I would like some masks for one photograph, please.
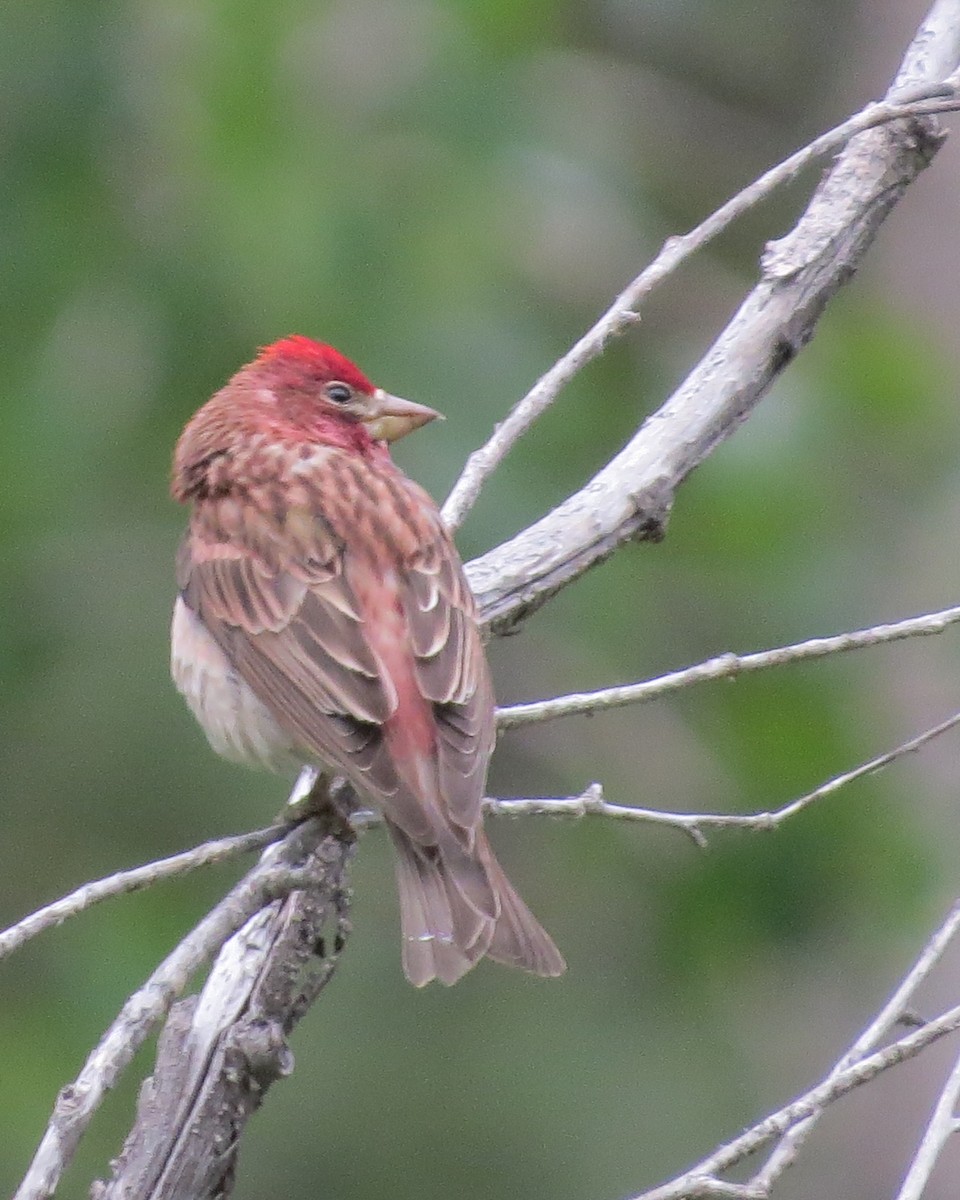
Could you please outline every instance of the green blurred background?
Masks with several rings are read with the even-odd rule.
[[[0,920],[4,925],[84,880],[269,820],[286,786],[215,759],[167,678],[173,555],[184,515],[167,498],[168,455],[182,422],[258,345],[295,330],[334,342],[385,387],[442,409],[449,418],[399,448],[400,464],[442,498],[467,453],[670,234],[688,227],[767,166],[884,89],[927,4],[910,0],[522,0],[220,0],[7,0],[0,10],[0,789]],[[295,1034],[296,1074],[275,1088],[243,1143],[237,1197],[618,1197],[660,1180],[820,1077],[891,990],[957,887],[957,735],[877,780],[854,786],[768,836],[717,834],[706,853],[666,830],[537,819],[497,824],[492,833],[511,875],[569,957],[564,981],[543,984],[485,963],[454,990],[407,988],[400,973],[392,867],[381,835],[365,837],[355,872],[355,932],[336,981]],[[729,649],[755,649],[957,603],[960,584],[952,537],[958,514],[958,149],[949,144],[888,223],[858,279],[830,308],[815,339],[749,424],[683,487],[664,545],[627,548],[491,650],[503,702],[637,679]],[[960,696],[960,651],[953,635],[690,691],[661,704],[505,736],[490,781],[496,795],[565,795],[599,778],[610,799],[668,808],[745,811],[779,804],[953,712]],[[762,241],[787,229],[815,177],[752,214],[653,298],[638,329],[583,374],[501,469],[459,537],[466,558],[502,540],[582,483],[685,375],[751,282]],[[111,903],[41,938],[0,966],[0,1193],[21,1178],[56,1095],[129,993],[237,875],[234,865]],[[877,1196],[894,1188],[936,1091],[945,1060],[936,1053],[839,1108],[777,1195]],[[120,1146],[150,1054],[143,1053],[90,1132],[60,1195],[78,1199]],[[960,983],[956,958],[922,999],[931,1009]],[[954,1195],[957,1149],[933,1197]]]

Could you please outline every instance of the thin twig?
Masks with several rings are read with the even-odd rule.
[[[289,825],[275,825],[266,828],[206,842],[187,851],[135,868],[123,870],[84,885],[63,897],[41,908],[0,933],[0,959],[4,958],[41,932],[79,914],[105,899],[143,889],[165,879],[184,874],[203,866],[212,865],[264,847],[278,840],[290,831]]]
[[[613,819],[663,825],[678,829],[688,835],[701,847],[707,844],[704,828],[742,828],[757,831],[771,830],[817,801],[836,792],[848,784],[883,769],[907,754],[915,752],[934,739],[960,724],[960,711],[942,722],[892,749],[830,779],[813,790],[776,809],[745,814],[729,813],[679,813],[611,803],[605,800],[601,784],[593,783],[581,795],[558,798],[486,799],[486,811],[496,815],[511,816],[536,815],[582,817],[590,815]]]
[[[676,1200],[715,1195],[718,1187],[730,1189],[715,1177],[747,1157],[773,1138],[783,1134],[799,1122],[819,1112],[829,1104],[888,1069],[915,1056],[927,1046],[960,1027],[960,1005],[949,1010],[916,1031],[829,1077],[789,1104],[773,1113],[705,1158],[688,1172],[666,1183],[638,1195],[634,1200]]]
[[[683,832],[702,848],[708,843],[703,828],[742,828],[760,831],[772,829],[811,804],[859,778],[882,769],[960,723],[960,712],[899,746],[825,782],[816,789],[774,810],[749,813],[679,813],[606,802],[601,784],[593,783],[578,796],[551,798],[485,799],[485,811],[498,816],[542,815],[581,818],[587,815],[673,827]],[[0,958],[16,950],[33,937],[105,899],[147,887],[153,883],[269,845],[290,831],[290,825],[275,825],[248,833],[211,841],[171,857],[94,881],[34,912],[0,934]],[[380,814],[360,808],[350,815],[350,823],[357,833],[382,823]],[[307,768],[309,780],[314,777],[314,768]],[[295,786],[293,800],[300,793]]]
[[[960,1130],[960,1121],[957,1114],[957,1107],[960,1100],[960,1056],[958,1056],[936,1105],[932,1116],[896,1200],[920,1200],[941,1152],[949,1138]]]
[[[834,1066],[827,1078],[832,1079],[864,1057],[881,1041],[908,1010],[916,991],[941,959],[960,928],[960,898],[951,907],[945,919],[930,938],[912,967],[878,1014]],[[761,1197],[769,1194],[773,1184],[794,1161],[824,1111],[819,1109],[791,1128],[772,1152],[767,1161],[751,1182]]]
[[[515,728],[526,724],[646,702],[699,682],[734,678],[741,674],[918,636],[937,634],[960,621],[960,605],[916,617],[832,636],[815,638],[794,644],[744,655],[725,653],[700,663],[646,681],[581,693],[574,693],[545,700],[503,707],[498,710],[498,728],[502,730]]]
[[[450,530],[458,528],[474,504],[484,484],[516,442],[555,401],[560,392],[581,369],[601,354],[609,342],[638,321],[637,308],[646,297],[686,260],[725,230],[731,223],[783,185],[791,181],[812,162],[840,148],[861,132],[895,120],[954,111],[959,105],[952,80],[918,85],[909,98],[874,102],[764,173],[687,234],[669,238],[651,263],[620,293],[600,319],[545,373],[496,428],[487,442],[470,455],[441,512]]]

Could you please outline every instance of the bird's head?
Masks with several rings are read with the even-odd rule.
[[[244,370],[273,394],[280,414],[292,424],[309,430],[318,426],[361,427],[374,442],[393,442],[442,415],[431,408],[396,397],[373,385],[354,364],[334,348],[301,335],[291,335],[261,349],[258,358]]]
[[[432,409],[394,396],[374,386],[358,368],[334,348],[300,335],[289,336],[261,349],[257,358],[239,370],[188,422],[178,442],[173,463],[172,493],[180,502],[225,490],[234,485],[237,471],[264,470],[257,458],[273,463],[271,470],[277,469],[277,450],[300,456],[312,446],[330,446],[366,456],[389,458],[386,446],[441,415]]]

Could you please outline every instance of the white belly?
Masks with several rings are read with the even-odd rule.
[[[284,732],[250,688],[237,676],[223,652],[199,620],[178,597],[174,607],[171,635],[171,668],[174,681],[205,733],[213,749],[226,759],[249,766],[287,774],[297,770],[304,760],[295,753],[292,738]]]

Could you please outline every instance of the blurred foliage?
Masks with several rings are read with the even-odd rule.
[[[286,786],[217,761],[168,682],[166,660],[173,554],[184,516],[166,498],[167,459],[180,424],[258,346],[294,329],[334,342],[388,388],[442,408],[450,419],[399,448],[401,464],[439,496],[508,405],[570,344],[659,245],[801,142],[886,86],[858,57],[861,28],[888,44],[891,74],[924,6],[839,2],[404,0],[232,0],[9,0],[0,10],[0,683],[1,919],[4,924],[88,878],[269,819]],[[509,871],[570,958],[565,981],[544,985],[485,964],[453,991],[414,992],[401,981],[390,857],[378,834],[365,838],[356,872],[356,932],[336,982],[294,1037],[299,1070],[273,1092],[244,1145],[237,1196],[615,1197],[660,1179],[813,1079],[889,990],[954,885],[956,749],[943,748],[839,795],[766,837],[717,833],[705,854],[666,830],[526,821],[493,829]],[[941,544],[959,509],[957,357],[912,311],[909,277],[892,294],[870,263],[759,412],[681,491],[664,545],[627,548],[491,651],[504,701],[627,681],[729,649],[750,650],[956,602],[957,570]],[[505,737],[490,782],[496,794],[566,794],[600,778],[612,800],[699,810],[771,808],[919,730],[956,706],[958,653],[948,637],[695,690],[660,704]],[[683,376],[751,282],[761,241],[781,232],[804,202],[799,186],[752,215],[654,297],[638,330],[582,374],[489,486],[460,538],[468,556],[506,537],[586,480]],[[106,906],[35,942],[0,968],[0,1071],[6,1083],[0,1190],[19,1179],[55,1097],[129,992],[235,877],[237,868],[189,878]],[[100,1115],[61,1194],[78,1198],[122,1142],[137,1087],[131,1075]],[[842,1176],[840,1146],[801,1178],[851,1198],[878,1194],[867,1177]]]

